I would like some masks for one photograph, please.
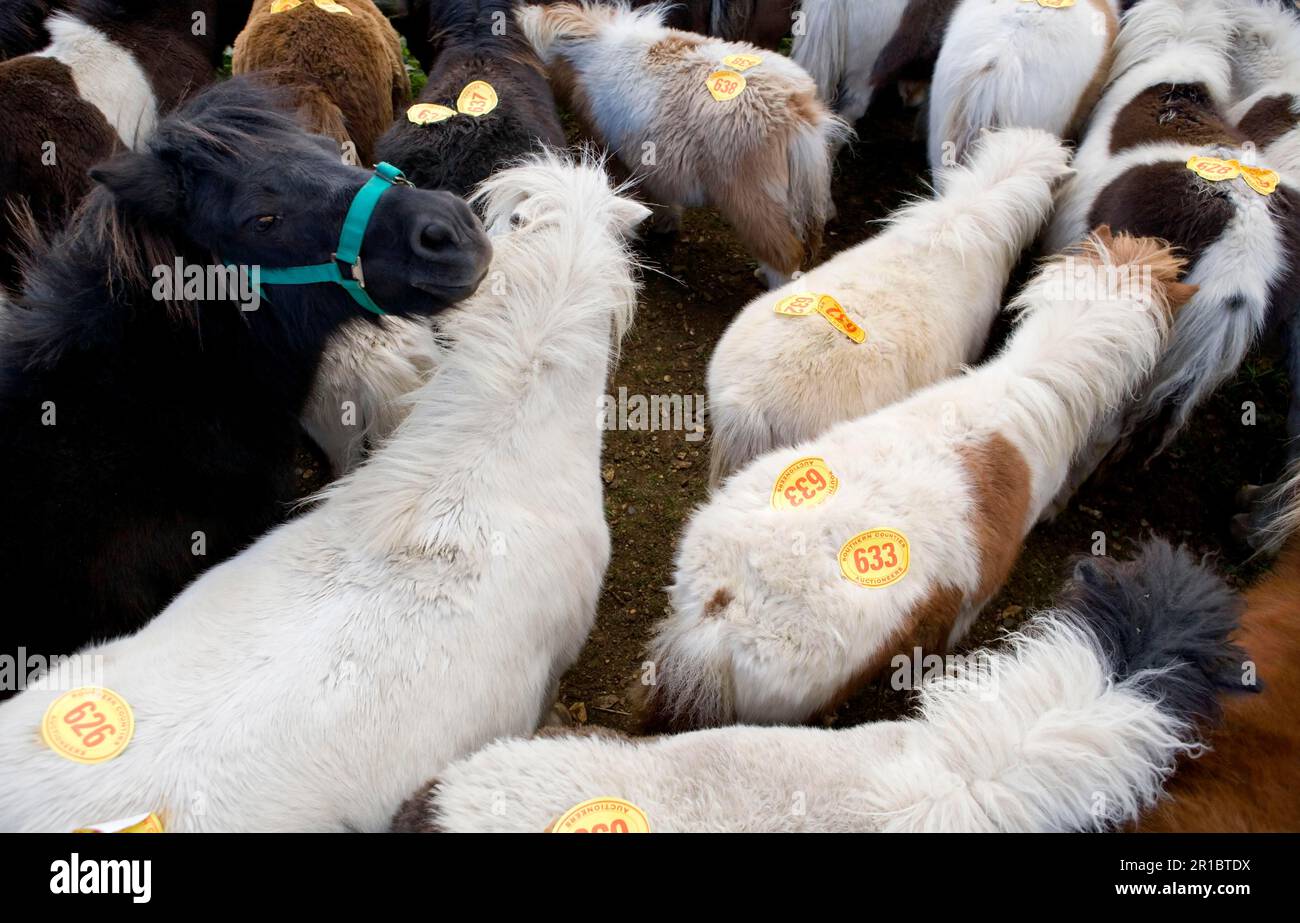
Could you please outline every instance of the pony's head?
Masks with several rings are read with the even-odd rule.
[[[283,112],[273,92],[252,82],[236,78],[205,92],[161,124],[146,150],[121,154],[89,171],[92,178],[109,190],[119,210],[163,233],[180,237],[225,263],[270,269],[331,263],[339,245],[342,226],[355,196],[372,174],[342,162],[333,141],[305,133]],[[360,254],[366,294],[384,310],[399,314],[431,314],[472,294],[486,273],[491,247],[477,218],[462,200],[448,193],[396,186],[381,195],[365,229]],[[338,298],[341,306],[356,309],[348,293],[336,285],[312,285],[314,304]],[[273,305],[284,287],[274,286],[267,291]]]

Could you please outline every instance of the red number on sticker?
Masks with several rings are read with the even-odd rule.
[[[882,569],[886,566],[881,553],[881,546],[873,545],[865,548],[859,548],[854,550],[854,565],[861,574]]]
[[[115,727],[106,725],[83,737],[83,743],[89,747],[95,747],[102,743],[106,740],[108,735],[115,735]]]
[[[626,822],[621,819],[615,819],[608,825],[603,823],[594,825],[591,829],[580,828],[574,832],[578,833],[627,833],[629,832]]]

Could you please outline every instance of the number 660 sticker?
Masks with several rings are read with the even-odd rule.
[[[131,708],[123,698],[111,690],[100,687],[82,687],[61,695],[46,709],[41,726],[42,739],[55,752],[66,759],[85,764],[103,763],[119,755],[129,743],[134,731],[134,720]]]
[[[876,588],[887,586],[900,580],[908,571],[910,564],[910,551],[908,541],[902,533],[891,529],[873,529],[859,533],[844,544],[839,553],[839,565],[843,576],[863,587]]]

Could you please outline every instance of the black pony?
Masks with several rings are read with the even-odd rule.
[[[354,194],[371,178],[368,171],[341,163],[333,142],[302,132],[264,88],[238,78],[206,91],[162,123],[145,151],[122,154],[91,171],[97,184],[65,232],[37,257],[23,297],[5,309],[0,337],[0,429],[6,436],[0,459],[0,494],[9,525],[0,541],[0,578],[8,598],[0,650],[54,655],[140,627],[197,574],[231,555],[287,516],[295,496],[294,464],[300,433],[298,420],[326,340],[344,321],[369,314],[338,284],[265,285],[261,304],[224,297],[213,281],[205,292],[176,291],[165,284],[177,261],[214,279],[231,264],[254,270],[329,263]],[[396,315],[430,315],[472,293],[486,272],[491,247],[475,215],[455,196],[398,185],[382,194],[364,237],[362,256],[368,295],[382,308]]]
[[[43,25],[45,17],[53,10],[64,6],[57,0],[5,0],[0,7],[0,60],[37,51],[49,43],[49,36]]]
[[[403,113],[377,144],[377,156],[401,168],[419,187],[444,189],[464,196],[501,166],[543,146],[560,148],[565,141],[554,98],[541,62],[516,25],[511,0],[450,0],[421,7],[428,23],[426,49],[432,61],[428,81],[416,104],[438,104],[454,110],[464,88],[476,80],[490,83],[498,99],[495,108],[481,116],[461,114],[430,124],[416,124]]]

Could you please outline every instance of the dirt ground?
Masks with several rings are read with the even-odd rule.
[[[1090,551],[1095,531],[1106,533],[1109,554],[1127,558],[1147,534],[1156,533],[1216,557],[1219,568],[1234,582],[1248,582],[1261,568],[1229,533],[1239,487],[1272,480],[1281,465],[1288,394],[1286,377],[1265,349],[1197,413],[1189,430],[1163,455],[1145,467],[1141,456],[1125,458],[1084,487],[1065,514],[1031,532],[1011,580],[980,618],[964,646],[978,646],[995,640],[1035,609],[1051,603],[1067,572],[1070,557]],[[632,730],[628,689],[639,677],[646,639],[666,608],[674,552],[685,521],[707,494],[708,441],[688,441],[685,432],[614,431],[607,434],[602,468],[614,548],[595,628],[579,659],[561,683],[561,702],[578,722]],[[735,313],[763,290],[753,275],[754,264],[715,212],[689,211],[676,239],[647,241],[642,254],[655,271],[646,273],[635,327],[624,343],[622,359],[607,393],[702,395],[711,351]],[[927,192],[924,150],[913,130],[914,116],[887,93],[858,126],[859,141],[840,155],[834,192],[839,216],[828,228],[826,258],[873,235],[878,221],[910,196]],[[887,681],[862,691],[833,717],[837,726],[895,717],[907,711],[907,695],[889,689]],[[1242,404],[1253,400],[1258,411],[1255,426],[1242,425]],[[992,351],[1006,334],[1006,324],[1000,320],[989,343]],[[1021,279],[1030,266],[1028,259],[1016,276]]]

